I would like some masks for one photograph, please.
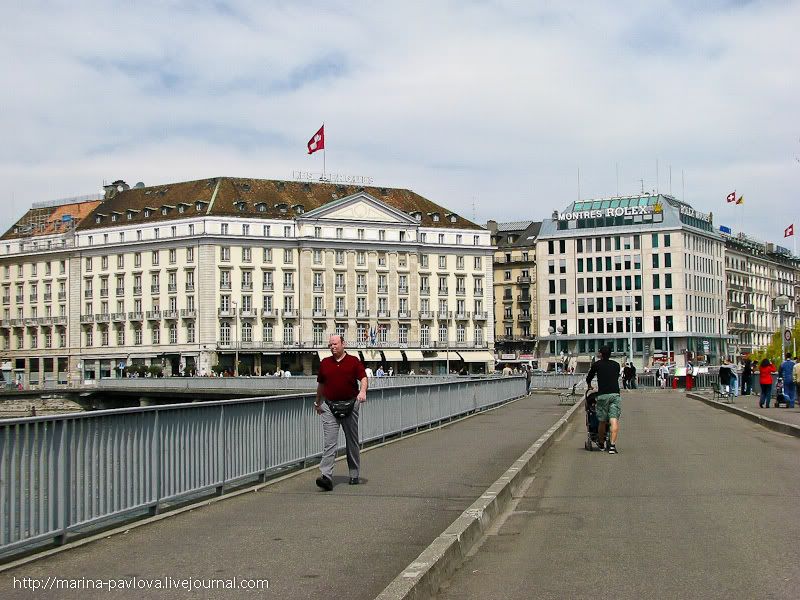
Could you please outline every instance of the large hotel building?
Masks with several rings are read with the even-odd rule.
[[[727,238],[713,227],[713,215],[700,212],[671,196],[658,194],[575,202],[542,223],[536,243],[538,357],[583,371],[602,344],[610,344],[619,359],[631,357],[640,366],[668,360],[681,365],[688,360],[718,364],[721,358],[751,351],[766,344],[778,327],[778,311],[774,301],[777,294],[786,294],[790,302],[786,309],[786,327],[792,327],[796,312],[797,259],[786,258],[776,267],[764,251],[742,257],[741,245]]]
[[[442,372],[447,368],[483,373],[493,365],[492,248],[489,231],[409,190],[225,177],[155,186],[111,184],[101,199],[36,205],[0,239],[0,279],[3,313],[0,328],[3,361],[25,385],[121,376],[123,367],[138,364],[163,366],[165,374],[209,373],[215,368],[261,375],[280,369],[310,375],[327,352],[327,336],[338,332],[368,364],[390,366],[397,372]]]

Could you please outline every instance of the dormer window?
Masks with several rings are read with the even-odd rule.
[[[429,213],[429,216],[431,216],[433,222],[439,222],[440,220],[440,214],[437,212],[432,212],[434,213]]]
[[[292,207],[296,213],[297,214],[302,214],[304,213],[304,209],[303,205],[299,204],[297,204]]]
[[[267,208],[267,206],[266,204],[262,202],[263,203],[258,203],[255,205],[258,212],[266,212]]]
[[[235,208],[240,212],[244,211],[246,207],[246,203],[242,201],[238,201],[234,203]]]
[[[150,216],[151,212],[151,210],[149,209],[145,209],[144,212],[144,217],[147,218]]]
[[[282,213],[286,213],[288,210],[288,204],[284,203],[279,203],[274,206]]]
[[[417,221],[421,221],[422,215],[423,214],[419,211],[413,211],[409,214]]]
[[[161,210],[161,214],[163,215],[167,215],[168,213],[168,208],[164,207],[162,207]]]
[[[199,212],[200,211],[203,209],[203,203],[201,202],[196,202],[195,206],[195,210]]]
[[[185,209],[184,205],[180,205],[179,207],[178,205],[178,212],[181,214],[183,214]]]
[[[118,215],[116,214],[112,214],[111,218],[112,222],[116,222],[118,218]]]

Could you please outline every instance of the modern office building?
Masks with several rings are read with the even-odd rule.
[[[575,202],[542,223],[536,246],[538,319],[538,353],[543,361],[579,371],[585,371],[601,345],[610,344],[618,359],[633,357],[633,362],[640,366],[668,360],[683,364],[688,360],[716,362],[727,353],[730,338],[725,313],[724,239],[713,229],[713,215],[701,213],[670,195],[655,195],[609,198]]]
[[[784,319],[784,329],[792,329],[797,321],[800,295],[800,260],[792,256],[788,249],[769,243],[759,241],[742,233],[735,234],[722,232],[726,250],[725,263],[727,290],[727,319],[730,332],[736,336],[732,354],[739,356],[746,355],[770,343],[774,334],[780,329],[781,311]],[[786,305],[782,308],[776,300],[784,296]]]
[[[535,359],[537,326],[536,277],[536,241],[542,222],[528,221],[501,223],[490,221],[486,224],[492,236],[492,244],[497,246],[494,257],[494,289],[495,349],[496,360],[511,364]]]
[[[409,190],[221,177],[195,181],[130,188],[121,180],[107,187],[102,201],[81,205],[85,214],[62,231],[33,227],[37,208],[30,211],[0,240],[0,260],[5,314],[0,327],[3,360],[12,362],[25,383],[115,377],[131,364],[161,365],[166,374],[193,372],[208,373],[214,368],[262,375],[280,369],[310,375],[327,351],[327,335],[337,332],[374,367],[381,363],[400,372],[407,370],[441,372],[448,367],[483,373],[493,362],[494,327],[490,292],[493,288],[492,249],[489,231]],[[49,208],[48,223],[58,222],[60,208]]]

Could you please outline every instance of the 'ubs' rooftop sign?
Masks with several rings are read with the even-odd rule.
[[[609,217],[619,217],[645,215],[661,212],[661,205],[645,206],[623,207],[601,209],[563,213],[558,213],[558,221],[568,221],[581,219],[585,219]]]

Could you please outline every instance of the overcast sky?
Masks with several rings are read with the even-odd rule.
[[[104,180],[144,181],[147,185],[224,175],[291,180],[293,170],[322,170],[322,153],[306,155],[306,142],[325,121],[328,172],[372,176],[377,185],[409,188],[476,221],[540,219],[576,200],[658,189],[684,199],[697,209],[715,213],[715,224],[726,224],[765,240],[783,243],[783,228],[794,221],[800,228],[800,46],[797,35],[800,1],[682,1],[548,2],[518,1],[400,2],[172,2],[5,2],[0,27],[0,61],[2,65],[0,173],[5,187],[0,228],[7,229],[34,202],[97,192]],[[726,205],[725,196],[734,190],[745,198],[743,206]]]

